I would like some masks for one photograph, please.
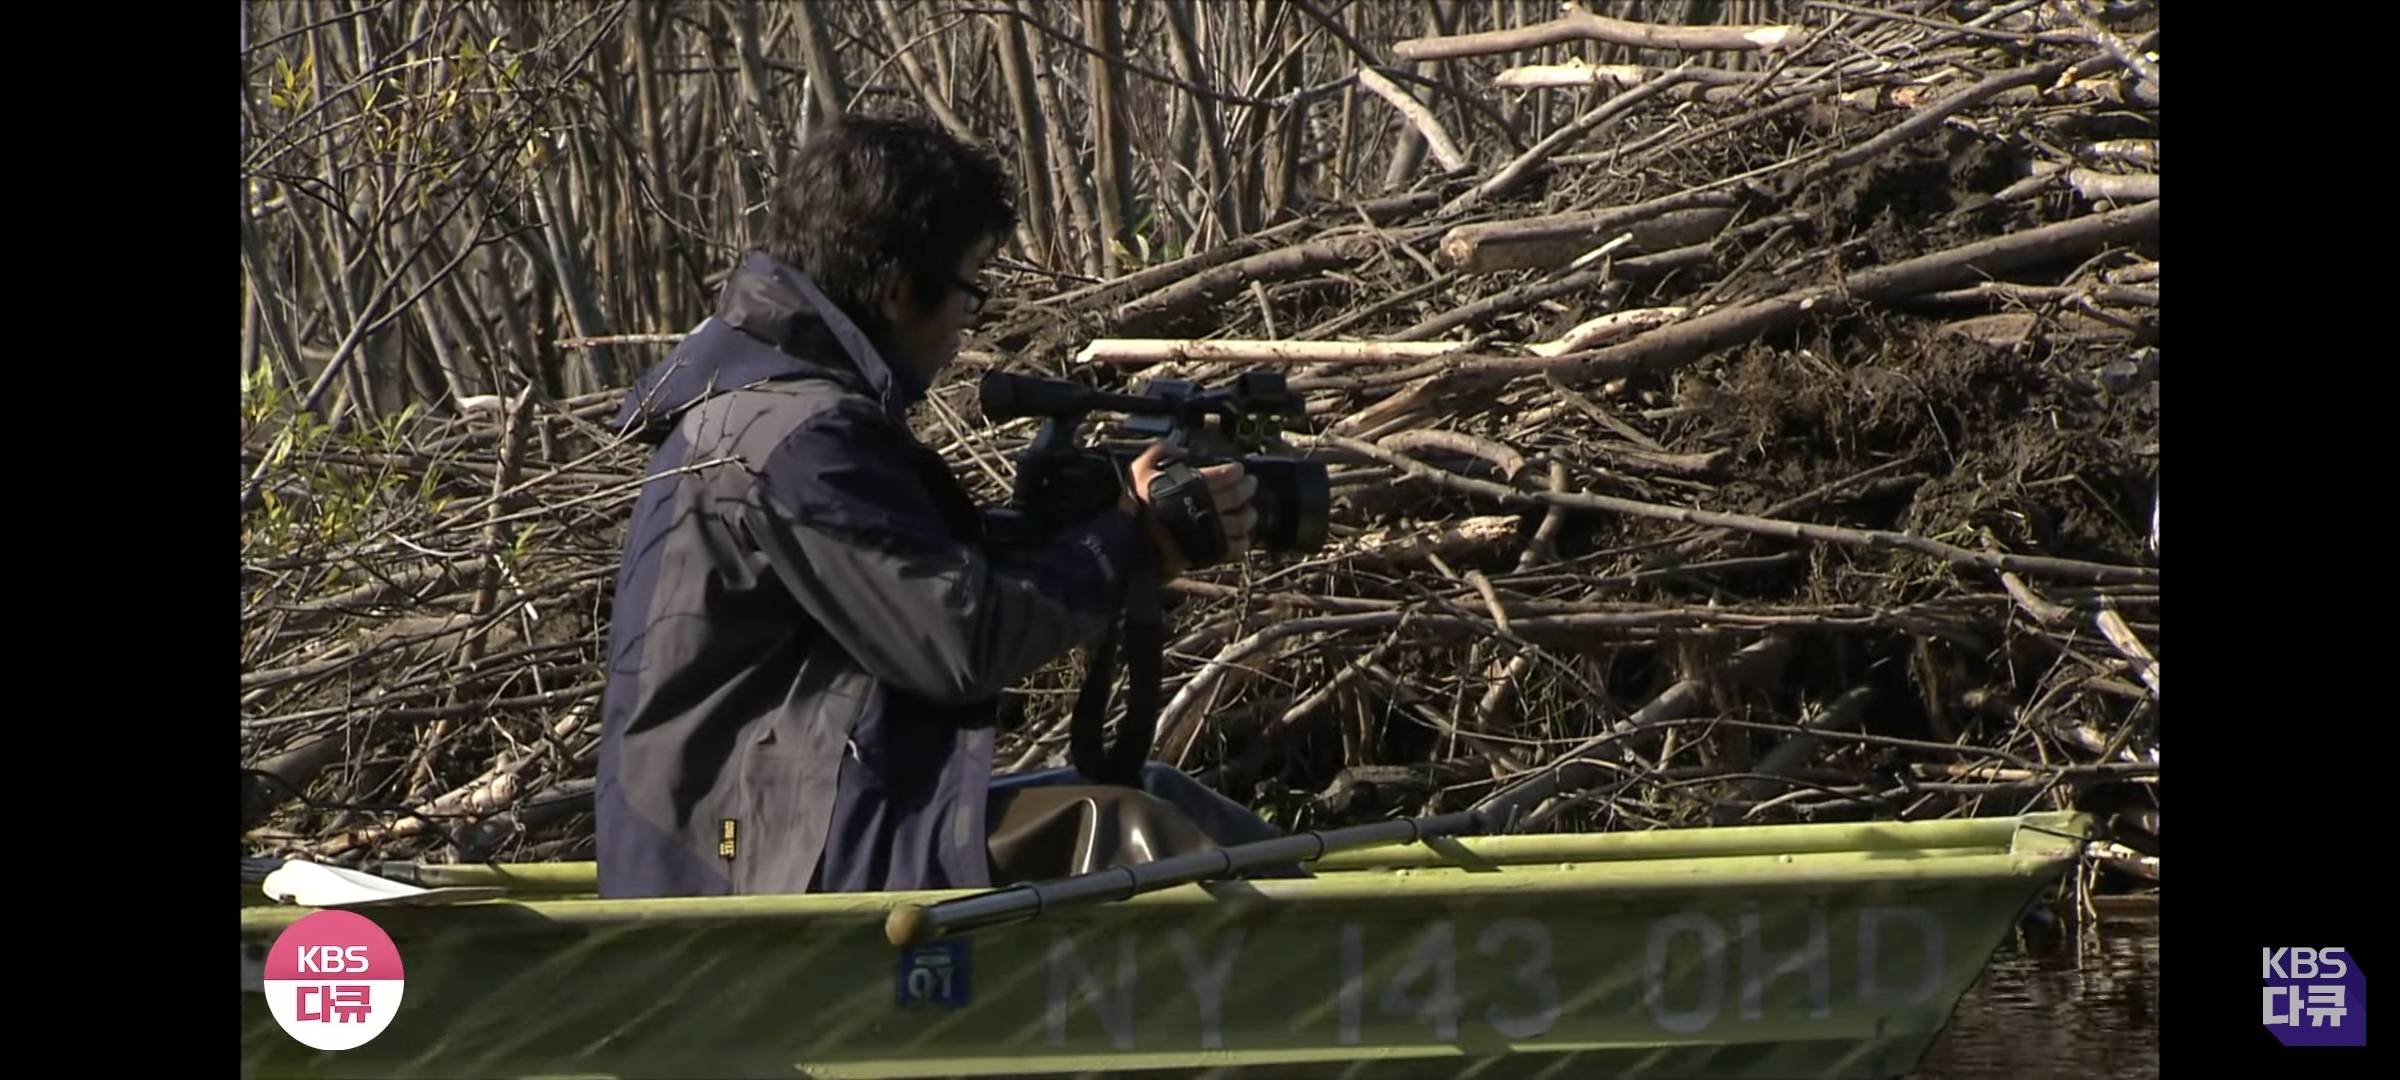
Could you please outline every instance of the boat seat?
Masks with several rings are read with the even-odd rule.
[[[1279,837],[1282,832],[1249,810],[1161,762],[1147,762],[1139,774],[1139,787],[1092,783],[1071,766],[994,777],[987,806],[987,839],[995,886],[1071,876]],[[1296,866],[1258,873],[1268,877],[1309,877]]]

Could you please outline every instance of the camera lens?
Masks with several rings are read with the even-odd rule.
[[[1253,504],[1259,516],[1253,539],[1256,546],[1269,552],[1307,554],[1321,550],[1327,536],[1330,505],[1329,475],[1324,464],[1279,457],[1260,456],[1243,458],[1245,473],[1258,479]]]

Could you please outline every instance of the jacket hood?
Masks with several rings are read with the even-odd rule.
[[[864,332],[801,272],[759,251],[751,251],[725,285],[717,309],[661,363],[635,380],[616,419],[617,430],[628,435],[662,435],[686,409],[711,395],[766,381],[811,376],[842,378],[878,398],[895,421],[904,421],[906,410],[924,396],[927,389],[904,364],[888,364]]]

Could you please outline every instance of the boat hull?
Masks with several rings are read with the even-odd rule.
[[[363,1048],[336,1053],[311,1052],[277,1027],[260,992],[243,993],[245,1074],[260,1076],[990,1076],[1158,1069],[1270,1076],[1897,1077],[1912,1068],[2026,906],[2070,866],[2089,822],[2063,814],[2009,819],[1448,841],[1331,856],[1313,879],[1218,882],[1060,912],[903,951],[884,940],[883,920],[894,904],[953,896],[931,893],[618,901],[573,896],[578,870],[521,868],[517,899],[442,908],[378,908],[365,912],[394,937],[406,969],[405,1002],[387,1030]],[[254,954],[307,909],[256,905],[243,910],[244,948]],[[508,871],[427,868],[428,884],[490,884]]]

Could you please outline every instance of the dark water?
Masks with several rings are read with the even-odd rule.
[[[2153,1080],[2160,1075],[2158,1045],[2158,933],[2155,913],[2137,918],[2106,919],[2043,941],[2024,937],[2003,948],[1963,1000],[1949,1025],[1910,1080],[2012,1080],[2019,1077],[2100,1077]]]

